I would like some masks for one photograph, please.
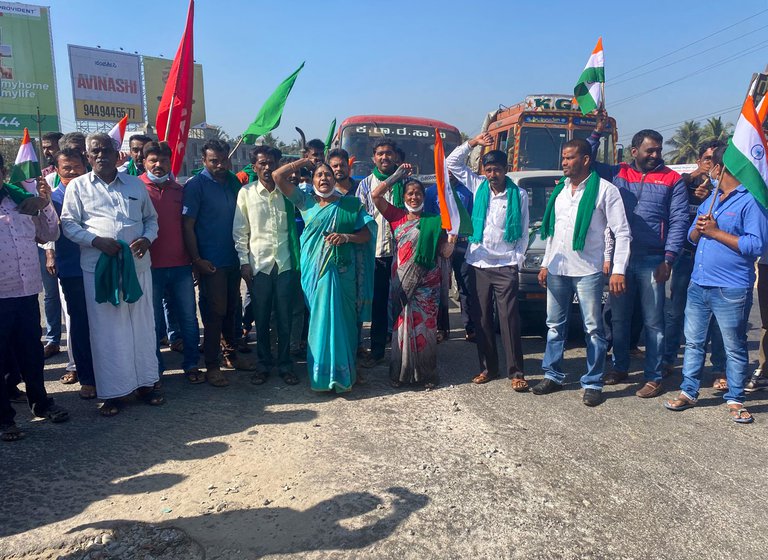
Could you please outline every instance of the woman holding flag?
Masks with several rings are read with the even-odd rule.
[[[425,190],[424,185],[414,178],[406,179],[403,186],[404,210],[389,203],[384,197],[393,184],[401,180],[411,172],[410,164],[403,164],[388,178],[380,183],[371,193],[373,203],[394,230],[396,253],[392,268],[390,295],[394,324],[390,366],[391,385],[398,387],[405,383],[423,383],[426,389],[434,388],[439,383],[436,364],[437,341],[437,318],[439,306],[441,282],[441,272],[437,260],[438,255],[448,259],[454,251],[455,235],[450,242],[442,228],[440,216],[423,213]]]
[[[356,380],[356,353],[358,345],[358,322],[369,321],[373,290],[374,244],[376,236],[376,225],[356,197],[341,197],[336,190],[333,170],[323,162],[314,167],[312,196],[295,187],[288,177],[303,167],[311,168],[315,166],[312,160],[305,158],[280,167],[273,174],[273,179],[280,190],[300,211],[305,222],[305,227],[301,236],[301,283],[310,312],[307,363],[313,391],[348,392]]]

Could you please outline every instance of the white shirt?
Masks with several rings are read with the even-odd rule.
[[[479,268],[489,268],[507,266],[522,266],[528,245],[529,229],[529,204],[526,189],[519,188],[522,237],[511,244],[504,240],[507,209],[507,195],[506,190],[496,195],[489,187],[490,197],[483,235],[482,244],[470,243],[466,255],[466,263]],[[472,171],[465,163],[471,149],[467,142],[456,148],[446,159],[447,169],[474,194],[485,178]]]
[[[617,274],[625,274],[630,252],[631,233],[619,189],[605,179],[600,179],[596,205],[586,236],[584,249],[580,251],[573,251],[573,242],[574,230],[579,204],[585,191],[587,178],[579,184],[574,193],[570,178],[566,178],[564,187],[555,201],[555,225],[554,234],[547,239],[546,250],[541,266],[553,274],[574,277],[581,277],[601,272],[606,254],[606,227],[612,232],[615,239],[615,247],[613,257],[613,272]]]
[[[253,272],[269,274],[277,263],[278,273],[292,269],[289,241],[288,227],[293,227],[295,216],[287,216],[285,208],[285,200],[279,189],[275,188],[270,192],[259,180],[240,188],[233,223],[233,237],[241,266],[249,263]]]
[[[360,183],[357,188],[356,195],[363,205],[367,213],[373,218],[377,225],[377,233],[375,251],[375,257],[380,258],[391,257],[394,253],[394,239],[391,225],[387,222],[378,210],[372,200],[371,194],[381,182],[372,174],[360,181]],[[391,190],[384,193],[384,199],[388,202],[392,203],[392,194]]]
[[[147,191],[146,186],[138,177],[131,176],[123,172],[118,172],[112,183],[107,184],[92,171],[71,180],[65,192],[61,215],[62,231],[66,237],[81,246],[81,266],[83,271],[94,272],[101,252],[90,244],[97,237],[111,238],[130,244],[142,236],[152,242],[156,240],[158,232],[158,220],[156,211]],[[134,257],[136,273],[144,272],[150,268],[151,261],[149,253],[141,259]]]

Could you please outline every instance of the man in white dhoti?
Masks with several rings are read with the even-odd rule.
[[[119,413],[120,398],[137,391],[140,398],[152,406],[162,404],[165,398],[155,386],[158,381],[158,365],[155,349],[155,331],[149,249],[158,234],[157,214],[144,185],[138,178],[117,171],[116,164],[118,154],[110,137],[105,134],[94,134],[87,137],[87,156],[93,171],[70,181],[65,194],[61,218],[63,234],[81,246],[81,261],[90,329],[90,335],[97,394],[104,402],[100,411],[105,417]],[[118,257],[126,245],[130,247],[137,282],[131,283],[126,274],[121,274],[121,285],[115,287],[121,297],[97,304],[97,264],[101,258]],[[138,286],[142,295],[134,302]]]

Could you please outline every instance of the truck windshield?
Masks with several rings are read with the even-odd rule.
[[[611,164],[614,160],[614,144],[612,135],[608,132],[604,132],[601,138],[597,156],[597,161]],[[587,129],[574,129],[573,136],[576,139],[585,139],[589,138],[594,128],[591,127]]]
[[[560,169],[562,145],[567,141],[567,130],[563,128],[523,127],[520,133],[520,149],[518,159],[518,167],[522,170],[551,170]]]
[[[373,146],[378,139],[383,137],[392,138],[405,153],[407,162],[414,166],[414,175],[423,176],[434,175],[434,129],[423,127],[393,123],[385,124],[356,124],[345,127],[341,132],[341,145],[355,161],[351,170],[351,175],[356,178],[363,178],[372,172],[373,165],[372,158]],[[461,141],[459,136],[455,131],[441,131],[446,155],[450,153]]]

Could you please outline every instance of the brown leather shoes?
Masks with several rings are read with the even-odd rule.
[[[615,385],[624,382],[629,376],[628,372],[623,372],[613,369],[604,376],[604,385]]]
[[[640,398],[651,398],[659,396],[663,393],[663,388],[661,383],[653,382],[646,382],[640,389],[635,392],[636,396]]]
[[[52,343],[47,343],[44,348],[44,359],[48,359],[60,353],[60,346]]]

